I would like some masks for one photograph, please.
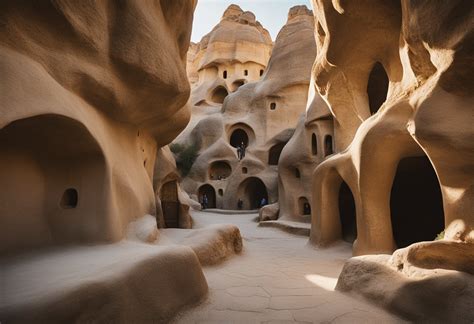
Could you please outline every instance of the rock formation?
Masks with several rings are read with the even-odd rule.
[[[472,7],[461,1],[440,5],[423,5],[408,1],[376,4],[370,1],[364,2],[366,6],[349,2],[343,6],[334,5],[329,1],[315,1],[318,23],[317,33],[319,54],[314,67],[315,86],[327,103],[333,115],[336,149],[339,153],[323,162],[317,169],[313,177],[313,221],[312,242],[323,245],[338,239],[344,231],[349,230],[345,225],[357,221],[357,239],[354,244],[354,254],[393,252],[396,247],[403,247],[420,240],[432,240],[446,228],[445,238],[466,241],[472,240],[474,220],[472,210],[474,198],[471,194],[474,171],[474,161],[471,155],[474,117],[471,110],[471,82],[458,82],[457,72],[462,80],[470,78],[467,69],[471,36],[469,26]],[[354,206],[335,208],[340,200],[353,198]],[[442,12],[440,25],[426,22],[438,12]],[[389,81],[387,92],[381,87],[384,73]],[[451,17],[461,9],[463,14],[455,19]],[[354,30],[361,31],[356,34],[361,39],[354,39]],[[456,113],[447,112],[455,107]],[[404,43],[399,46],[400,35]],[[360,18],[359,12],[367,13]],[[376,17],[388,17],[381,20]]]
[[[191,78],[191,82],[196,79],[196,72],[198,81],[194,81],[191,97],[191,102],[194,106],[192,112],[192,118],[197,120],[203,114],[219,109],[228,93],[236,91],[242,85],[248,82],[259,80],[268,63],[272,47],[272,42],[269,34],[256,19],[255,15],[250,12],[244,12],[238,5],[230,5],[224,13],[220,21],[211,32],[204,36],[198,44],[191,45],[188,55],[188,74]],[[192,119],[191,124],[196,123]]]
[[[432,2],[422,1],[345,1],[313,0],[317,26],[315,31],[318,53],[313,70],[313,103],[323,98],[328,106],[334,127],[334,154],[319,164],[312,176],[312,219],[311,242],[322,247],[341,239],[352,242],[354,255],[390,253],[399,248],[392,257],[370,256],[349,260],[339,279],[338,289],[360,293],[414,320],[441,320],[472,323],[473,283],[465,264],[472,263],[472,255],[463,252],[474,248],[473,180],[474,176],[474,129],[472,67],[473,44],[472,3],[467,1]],[[462,295],[446,297],[443,293],[460,286],[464,287]],[[438,234],[445,237],[439,242],[425,242],[421,248],[415,242],[433,241]],[[432,252],[438,248],[453,254],[452,258]],[[460,305],[459,312],[447,305],[452,302]],[[457,244],[458,248],[446,248],[451,244]],[[418,282],[421,273],[426,280]],[[439,274],[449,271],[446,278]],[[403,271],[408,267],[417,271]]]
[[[73,1],[17,2],[2,2],[0,17],[2,21],[0,32],[2,75],[2,112],[0,122],[0,177],[2,181],[0,212],[5,235],[1,238],[1,253],[56,244],[107,242],[120,240],[124,235],[128,222],[147,214],[155,215],[155,199],[151,182],[157,148],[167,144],[183,129],[189,119],[189,111],[185,106],[190,90],[185,71],[185,63],[193,14],[194,2],[179,2],[165,1],[160,4],[137,4],[132,1],[109,8],[105,3],[81,5]],[[151,34],[147,30],[165,30],[171,31]],[[150,16],[145,16],[146,11],[157,12]],[[175,44],[166,47],[162,44]]]
[[[170,220],[160,214],[163,208],[179,208],[178,227],[190,227],[191,223],[185,204],[190,202],[180,193],[169,151],[160,148],[169,143],[183,130],[190,118],[188,102],[190,88],[185,69],[194,9],[197,1],[110,1],[88,2],[64,0],[28,1],[4,1],[0,3],[0,181],[0,227],[3,231],[0,240],[0,262],[2,266],[2,285],[0,297],[0,319],[9,322],[87,322],[92,320],[106,322],[165,321],[183,306],[200,301],[208,292],[200,261],[213,262],[241,249],[240,235],[237,228],[230,226],[197,232],[190,247],[176,244],[157,246],[156,240],[159,236],[155,214],[163,226]],[[217,258],[208,260],[216,248],[222,250]],[[155,167],[156,154],[160,163]]]
[[[211,81],[205,71],[199,71],[199,81],[192,93],[193,113],[191,122],[187,129],[178,137],[177,142],[196,146],[201,150],[188,175],[183,181],[183,189],[201,199],[203,194],[211,198],[209,207],[237,209],[239,199],[242,200],[242,209],[257,209],[263,197],[271,203],[278,199],[277,180],[279,156],[284,146],[291,136],[300,115],[304,112],[310,76],[310,71],[315,55],[315,44],[313,34],[313,18],[310,10],[303,6],[297,6],[290,10],[287,22],[278,35],[267,68],[259,81],[247,83],[258,78],[260,73],[258,68],[234,72],[227,68],[227,79],[215,78]],[[260,38],[252,37],[257,44],[248,49],[240,48],[234,55],[220,54],[214,49],[211,56],[217,62],[229,62],[230,57],[246,54],[246,59],[266,65],[263,55],[251,54],[253,49],[261,47],[261,53],[267,53],[269,41],[256,42],[261,39],[267,39],[264,32]],[[226,17],[234,11],[253,18],[251,13],[242,13],[233,5],[226,11],[222,22],[200,43],[209,44],[206,48],[218,48],[211,42],[220,35],[220,30],[230,23]],[[216,89],[216,85],[232,93],[226,96],[222,106],[213,104],[203,89]],[[246,147],[244,158],[240,159],[235,149],[243,143]],[[238,87],[232,87],[236,80],[241,77],[245,78],[245,84]],[[204,52],[200,55],[205,62],[210,55]],[[258,22],[255,28],[256,32],[260,30]],[[238,44],[243,43],[239,40],[231,39]],[[249,79],[245,77],[248,71]]]
[[[311,207],[312,183],[310,180],[315,169],[322,161],[334,153],[333,148],[333,119],[328,107],[319,94],[316,92],[310,94],[311,98],[305,115],[302,116],[298,122],[295,132],[283,150],[280,159],[278,167],[278,191],[279,197],[278,201],[279,207],[278,214],[272,218],[276,219],[303,222],[307,223],[311,222]]]

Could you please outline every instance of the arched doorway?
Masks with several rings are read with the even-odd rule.
[[[268,196],[267,189],[265,185],[261,179],[254,177],[250,177],[243,181],[239,186],[238,195],[237,199],[242,199],[244,203],[243,204],[243,209],[247,209],[251,210],[260,208],[260,203],[264,197],[268,204]]]
[[[249,142],[249,138],[246,131],[245,130],[241,128],[236,128],[232,133],[230,139],[230,143],[233,147],[237,147],[241,145],[241,143],[245,143],[243,144],[247,147]]]
[[[219,87],[215,88],[213,92],[212,91],[211,100],[215,103],[222,104],[227,96],[228,95],[228,91],[223,87],[221,86],[217,86]]]
[[[377,62],[373,67],[370,74],[367,87],[367,91],[369,103],[369,108],[372,115],[376,113],[384,102],[385,102],[387,95],[389,83],[389,79],[385,70],[381,63]]]
[[[214,180],[221,180],[225,179],[230,176],[232,171],[231,167],[228,162],[222,161],[214,161],[216,162],[212,162],[209,168],[209,179]]]
[[[199,202],[200,202],[204,201],[202,199],[204,195],[206,195],[208,200],[208,204],[207,208],[216,208],[216,195],[215,190],[212,186],[208,184],[204,184],[199,188],[198,193]]]
[[[326,135],[325,138],[324,142],[325,150],[325,156],[327,156],[333,154],[333,145],[332,136],[330,135]]]
[[[310,216],[311,214],[311,207],[307,198],[305,197],[300,197],[298,200],[299,214],[302,216]]]
[[[286,143],[278,143],[270,148],[269,152],[268,163],[270,165],[278,165],[278,162],[282,151]]]
[[[163,215],[166,228],[179,228],[179,204],[177,188],[177,181],[169,181],[163,185],[160,191],[160,197]]]
[[[444,227],[444,215],[441,190],[436,174],[429,159],[425,156],[421,157],[410,157],[402,159],[398,165],[391,192],[390,205],[393,234],[396,243],[399,248],[405,247],[413,243],[421,241],[430,241],[435,239],[436,235],[443,231]]]
[[[343,181],[340,186],[338,202],[339,212],[341,225],[341,229],[342,239],[347,242],[352,243],[354,242],[357,236],[356,210],[354,198],[352,192],[346,182]]]

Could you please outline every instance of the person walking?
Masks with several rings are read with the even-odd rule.
[[[244,158],[245,156],[246,147],[244,143],[245,142],[241,142],[240,149],[241,147],[241,156],[240,160]]]

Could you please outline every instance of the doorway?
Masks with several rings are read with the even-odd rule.
[[[179,228],[179,202],[178,198],[177,185],[176,181],[171,181],[164,184],[161,189],[160,193],[160,197],[162,208],[163,216],[166,228]]]

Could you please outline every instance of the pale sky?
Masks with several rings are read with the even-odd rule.
[[[289,9],[294,6],[303,4],[312,9],[311,0],[198,0],[194,18],[192,37],[192,42],[199,42],[204,35],[211,31],[214,26],[219,22],[222,15],[226,8],[231,4],[237,4],[245,11],[252,11],[256,16],[257,19],[270,33],[274,41],[279,31],[286,22]]]

